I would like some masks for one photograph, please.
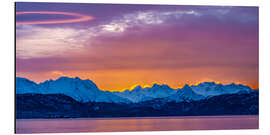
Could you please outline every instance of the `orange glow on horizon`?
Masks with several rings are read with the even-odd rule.
[[[75,17],[79,17],[78,18],[72,19],[54,20],[50,20],[38,21],[30,21],[16,22],[16,24],[54,24],[71,23],[80,22],[92,20],[94,19],[94,17],[80,14],[76,13],[68,12],[63,12],[47,11],[26,11],[22,12],[16,12],[16,15],[31,14],[39,14],[56,15],[66,15]]]
[[[151,87],[155,84],[162,85],[162,84],[155,81],[155,82],[150,83],[152,84],[135,84],[128,88],[125,88],[120,91],[123,91],[128,90],[132,90],[138,86],[141,86],[143,88]]]
[[[203,79],[190,81],[192,80],[186,80],[173,82],[169,80],[161,81],[154,81],[151,79],[143,81],[137,81],[141,79],[139,79],[134,76],[133,80],[123,79],[124,80],[111,79],[107,77],[102,78],[104,77],[102,75],[93,76],[86,73],[74,73],[75,75],[72,73],[65,73],[58,71],[54,71],[46,74],[47,78],[39,80],[34,80],[32,79],[37,77],[35,76],[24,74],[17,73],[17,76],[24,77],[36,82],[37,83],[42,82],[49,79],[56,79],[62,76],[64,76],[74,78],[77,76],[82,79],[89,79],[93,81],[98,87],[100,89],[106,91],[119,91],[121,92],[127,90],[133,90],[136,86],[141,86],[142,88],[151,87],[155,84],[163,85],[167,85],[172,88],[174,89],[183,88],[186,84],[190,86],[193,85],[199,85],[200,83],[209,82],[214,82],[217,84],[222,84],[224,85],[233,83],[238,84],[240,84],[248,86],[253,89],[259,89],[259,85],[257,81],[254,82],[250,81],[235,81],[231,80],[231,81],[226,80],[220,81],[222,80]],[[118,73],[117,79],[120,76],[125,76],[124,74]],[[117,82],[112,82],[113,80]],[[101,78],[97,77],[101,76]],[[117,76],[113,76],[113,78],[115,77]],[[130,75],[132,75],[131,72]]]

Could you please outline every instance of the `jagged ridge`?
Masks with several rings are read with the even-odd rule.
[[[48,80],[44,82],[38,84],[25,78],[16,77],[16,94],[24,94],[28,93],[37,94],[63,94],[71,97],[79,102],[97,102],[120,103],[137,103],[151,100],[160,98],[164,98],[169,102],[175,101],[176,102],[191,101],[195,101],[209,98],[210,97],[227,94],[242,93],[249,93],[253,91],[250,87],[242,85],[231,84],[227,85],[217,84],[213,82],[207,82],[194,86],[190,86],[186,85],[181,89],[173,89],[167,85],[163,85],[155,84],[151,87],[142,88],[140,85],[131,90],[127,90],[123,92],[115,92],[103,91],[99,89],[93,81],[87,79],[83,80],[79,78],[61,77],[55,80]]]

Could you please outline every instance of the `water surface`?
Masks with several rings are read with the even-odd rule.
[[[238,129],[258,129],[259,125],[259,120],[258,116],[193,116],[183,117],[159,117],[121,118],[89,118],[67,119],[16,119],[16,133],[56,133],[79,132],[110,132],[133,131],[158,131],[181,130],[215,130]]]

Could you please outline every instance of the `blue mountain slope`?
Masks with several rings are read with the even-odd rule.
[[[79,78],[60,77],[56,80],[51,80],[43,82],[39,84],[37,84],[25,78],[16,78],[16,94],[34,93],[43,94],[63,94],[71,97],[76,100],[80,102],[87,102],[91,101],[96,102],[106,102],[125,103],[129,103],[130,101],[124,98],[118,96],[109,92],[99,90],[97,86],[90,80],[83,80]]]
[[[112,92],[100,90],[93,81],[87,79],[83,80],[79,78],[61,77],[55,80],[49,80],[42,82],[38,84],[25,78],[17,77],[16,80],[16,94],[24,94],[28,93],[39,94],[63,94],[71,97],[77,101],[82,102],[97,102],[120,103],[137,103],[156,99],[163,98],[169,102],[173,102],[196,101],[209,98],[215,96],[227,94],[245,93],[249,93],[255,91],[247,86],[241,85],[231,84],[227,85],[217,84],[213,82],[207,82],[194,86],[190,86],[186,85],[180,89],[174,89],[166,85],[161,85],[155,84],[151,87],[142,88],[140,85],[131,90],[127,90],[123,92]]]

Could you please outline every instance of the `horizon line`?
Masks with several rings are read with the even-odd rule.
[[[88,79],[83,79],[78,76],[71,77],[69,76],[60,76],[55,79],[47,79],[43,81],[37,82],[27,78],[27,77],[16,76],[16,78],[23,78],[33,82],[38,85],[47,81],[55,81],[61,78],[66,78],[75,79],[77,78],[81,80],[89,80],[93,82],[97,87],[98,89],[102,91],[119,92],[123,92],[128,90],[129,91],[133,91],[136,87],[140,87],[144,89],[145,88],[152,88],[155,84],[160,86],[164,86],[165,85],[169,87],[170,88],[175,90],[184,88],[187,84],[189,87],[193,86],[197,86],[204,83],[211,83],[225,85],[241,85],[249,87],[252,90],[259,90],[259,86],[257,89],[255,89],[245,84],[234,82],[226,84],[222,83],[219,81],[200,81],[194,84],[190,83],[185,83],[182,87],[180,86],[176,88],[171,87],[170,85],[157,82],[155,81],[151,83],[153,84],[147,85],[143,85],[143,86],[139,84],[135,84],[133,85],[129,88],[127,88],[119,90],[107,90],[99,89],[99,88],[95,82],[91,79],[87,78]]]

